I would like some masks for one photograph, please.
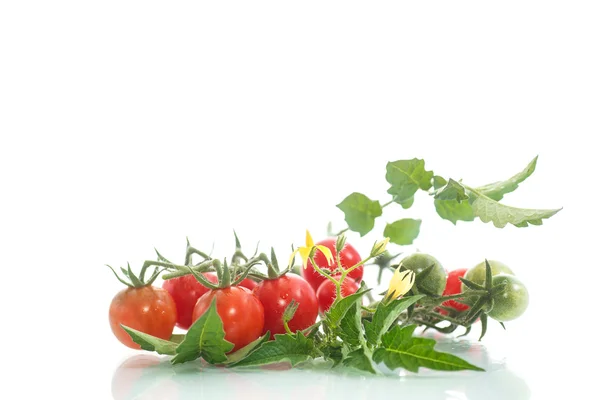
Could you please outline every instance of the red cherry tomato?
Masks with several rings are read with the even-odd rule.
[[[286,308],[293,299],[299,304],[293,318],[289,321],[288,325],[291,331],[303,330],[314,324],[318,315],[318,307],[317,298],[313,289],[302,277],[294,274],[287,274],[275,279],[264,280],[255,288],[253,292],[258,298],[264,306],[265,318],[265,322],[263,332],[270,331],[271,335],[285,333],[282,317]]]
[[[127,346],[134,349],[141,349],[140,345],[136,344],[120,325],[124,325],[147,334],[166,340],[170,339],[177,319],[176,305],[168,291],[150,285],[137,288],[126,288],[117,293],[110,304],[109,313],[109,321],[112,330],[117,339]]]
[[[192,314],[197,301],[201,296],[210,290],[210,289],[202,285],[192,274],[164,281],[162,287],[170,293],[176,305],[177,311],[177,326],[183,329],[188,329],[192,323]],[[206,279],[211,282],[216,284],[218,281],[217,275],[211,272],[203,273]]]
[[[336,287],[334,283],[329,280],[330,279],[324,278],[326,279],[319,287],[316,294],[318,301],[319,306],[319,310],[323,313],[329,309],[335,300],[337,295],[336,292]],[[355,280],[347,278],[342,282],[341,289],[341,294],[343,298],[347,296],[355,293],[359,289],[359,285]],[[336,279],[340,279],[337,276]]]
[[[237,286],[245,287],[246,288],[252,291],[258,284],[254,281],[248,278],[246,278],[240,282]]]
[[[336,253],[335,249],[336,239],[334,238],[327,238],[315,244],[322,245],[330,249],[333,256],[334,256],[334,260],[330,265],[327,260],[327,259],[323,253],[317,249],[314,258],[317,265],[322,269],[328,269],[331,271],[337,268]],[[347,243],[340,253],[340,261],[343,269],[347,269],[355,265],[361,261],[361,257],[355,248]],[[321,283],[327,279],[315,270],[310,260],[309,260],[306,269],[301,269],[301,274],[310,285],[317,291]],[[364,267],[362,265],[352,271],[348,276],[358,282],[362,280]]]
[[[464,277],[465,273],[467,272],[467,268],[460,268],[462,269],[451,270],[448,274],[445,288],[443,292],[443,296],[452,295],[456,294],[461,293],[462,283],[459,278]],[[444,306],[453,308],[458,311],[463,311],[469,309],[469,306],[458,302],[453,300],[448,300],[441,304],[445,305]]]
[[[222,320],[225,333],[225,339],[235,345],[232,351],[238,350],[261,336],[264,326],[264,309],[262,303],[247,288],[237,286],[220,289],[211,290],[199,298],[193,313],[193,321],[196,321],[210,306],[215,297],[217,312]]]

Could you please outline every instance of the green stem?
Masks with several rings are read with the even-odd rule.
[[[285,329],[288,334],[293,335],[293,333],[289,327],[288,322],[287,323],[284,319],[283,324]]]
[[[318,265],[315,261],[314,256],[309,258],[315,270],[320,274],[328,279],[335,285],[336,289],[336,299],[341,299],[341,281],[343,280],[338,281],[330,275],[325,273]]]
[[[444,296],[436,298],[428,298],[427,304],[439,305],[448,300],[463,299],[470,296],[485,296],[489,294],[486,290],[471,290],[470,291],[457,294]]]
[[[393,198],[392,200],[391,200],[387,202],[382,205],[381,204],[381,208],[384,208],[388,206],[394,202]]]
[[[334,234],[333,236],[337,237],[338,236],[348,231],[349,229],[349,227],[347,227]]]
[[[314,324],[310,326],[309,327],[302,330],[303,335],[304,334],[308,332],[310,332],[314,329],[318,327],[322,324],[322,320],[318,321]]]
[[[365,259],[359,262],[353,266],[347,269],[342,272],[342,280],[350,273],[354,270],[360,266],[365,264],[365,263],[373,258],[374,257],[370,256]]]
[[[341,257],[339,253],[336,253],[337,268],[340,270],[342,274],[338,285],[336,285],[336,299],[340,299],[342,298],[341,289],[341,283],[344,279],[346,275],[344,275],[344,270],[341,264]]]
[[[230,286],[231,286],[231,274],[225,258],[224,266],[223,264],[222,270],[221,281],[218,285],[222,288],[226,288]],[[215,267],[220,266],[220,263],[216,263],[219,261],[217,260],[216,260]]]
[[[328,279],[334,283],[334,284],[339,285],[339,282],[334,278],[321,269],[318,265],[314,260],[314,257],[311,257],[309,258],[312,263],[315,270],[320,274]]]

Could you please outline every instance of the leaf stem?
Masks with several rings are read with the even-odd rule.
[[[314,258],[314,256],[313,256],[309,258],[314,268],[317,272],[331,281],[335,284],[340,286],[340,282],[339,282],[334,278],[321,269],[315,261]]]
[[[294,334],[289,327],[288,322],[284,320],[283,323],[285,329],[288,334],[292,335]]]

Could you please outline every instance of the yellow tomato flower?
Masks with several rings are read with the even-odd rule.
[[[305,247],[300,247],[295,250],[290,257],[288,265],[291,265],[297,253],[299,253],[302,259],[303,263],[303,268],[306,268],[310,255],[314,248],[318,249],[324,254],[330,264],[333,260],[333,256],[329,248],[325,246],[321,245],[315,245],[313,240],[308,230],[306,230],[306,240]]]
[[[401,272],[399,267],[395,271],[393,276],[390,282],[388,291],[385,297],[387,299],[395,299],[407,293],[412,287],[414,283],[415,279],[415,273],[411,270],[405,270]]]

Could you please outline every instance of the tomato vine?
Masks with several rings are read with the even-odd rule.
[[[519,227],[540,224],[561,210],[531,210],[514,208],[499,203],[505,194],[512,192],[535,171],[537,156],[523,171],[506,180],[474,188],[456,180],[443,178],[425,169],[425,161],[418,159],[393,161],[387,164],[386,177],[392,199],[382,204],[356,192],[346,197],[338,206],[344,213],[348,226],[334,236],[315,243],[307,230],[305,245],[293,248],[287,265],[281,269],[273,248],[269,255],[255,250],[252,256],[246,256],[235,231],[235,250],[230,260],[215,258],[187,242],[182,264],[173,263],[156,250],[156,260],[146,260],[136,276],[130,266],[121,269],[124,278],[111,268],[119,280],[127,286],[128,305],[117,294],[111,305],[111,324],[114,333],[125,345],[172,356],[172,364],[202,359],[209,363],[231,367],[250,367],[287,361],[293,366],[317,359],[327,360],[332,367],[341,365],[377,375],[382,364],[391,369],[402,368],[416,373],[421,368],[451,371],[483,369],[455,355],[435,350],[435,341],[422,335],[422,331],[432,329],[450,335],[460,328],[466,336],[478,321],[481,327],[480,340],[485,336],[490,318],[503,324],[521,316],[527,309],[529,294],[525,286],[506,265],[494,260],[485,260],[471,269],[447,272],[436,258],[426,253],[390,254],[386,249],[390,242],[400,245],[411,244],[420,232],[420,220],[403,219],[387,224],[381,240],[376,241],[366,257],[362,258],[348,242],[345,233],[349,230],[364,235],[373,229],[375,221],[389,205],[398,204],[405,209],[412,206],[416,191],[426,191],[433,199],[438,214],[451,222],[481,220],[502,228],[509,223]],[[363,269],[373,265],[379,266],[378,285],[385,270],[394,271],[386,291],[377,297],[363,279]],[[168,316],[162,323],[158,315],[145,315],[148,303],[137,299],[152,298]],[[163,277],[165,290],[151,286],[159,276]],[[171,335],[176,321],[179,327],[188,330],[185,334]],[[301,259],[300,271],[293,265],[297,254]],[[148,268],[153,268],[150,278],[144,279]]]

